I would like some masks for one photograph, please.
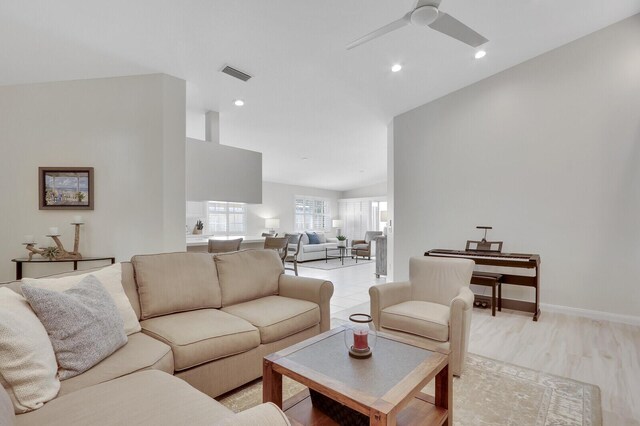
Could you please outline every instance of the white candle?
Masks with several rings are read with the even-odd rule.
[[[59,232],[58,227],[50,227],[49,230],[49,234],[52,235],[59,235]]]
[[[76,215],[75,217],[74,215],[73,222],[76,223],[83,223],[83,219],[82,216],[78,215]]]
[[[25,235],[24,238],[24,242],[27,243],[33,243],[34,241],[34,236],[32,235]]]

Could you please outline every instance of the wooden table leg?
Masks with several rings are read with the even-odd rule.
[[[23,275],[22,268],[22,262],[18,262],[20,261],[16,262],[16,280],[18,280],[22,279],[22,273]]]
[[[498,311],[501,311],[502,309],[502,283],[500,282],[498,282]]]
[[[447,419],[443,424],[447,426],[453,426],[453,379],[452,372],[448,364],[436,375],[435,382],[435,392],[434,405],[447,409],[448,413]]]
[[[263,402],[272,402],[280,408],[282,409],[282,375],[274,371],[272,367],[272,362],[266,359],[263,362]]]
[[[492,286],[492,307],[491,305],[492,311],[492,316],[494,316],[495,318],[496,312],[496,287],[497,283],[495,281]]]

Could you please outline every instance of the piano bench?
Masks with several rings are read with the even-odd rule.
[[[473,272],[471,280],[471,284],[478,285],[487,286],[492,287],[492,297],[491,301],[492,309],[492,316],[495,316],[496,308],[496,287],[498,291],[497,306],[499,311],[501,311],[502,303],[501,286],[502,274],[483,272]]]

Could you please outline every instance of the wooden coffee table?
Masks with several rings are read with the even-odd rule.
[[[287,376],[305,385],[338,406],[344,406],[368,417],[370,425],[407,425],[411,424],[432,425],[452,425],[452,375],[449,367],[449,352],[395,336],[379,333],[372,357],[367,359],[356,359],[349,357],[344,341],[344,327],[338,327],[263,358],[263,402],[272,402],[282,408],[294,424],[315,425],[332,425],[339,424],[317,407],[313,406],[308,389],[282,403],[282,375]],[[435,398],[425,394],[420,391],[435,377]]]

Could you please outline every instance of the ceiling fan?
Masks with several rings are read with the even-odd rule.
[[[477,47],[487,42],[487,39],[475,31],[451,16],[438,10],[441,0],[417,0],[415,7],[401,18],[386,25],[354,41],[347,45],[347,49],[351,49],[410,24],[423,27],[428,26],[433,29],[469,45],[473,47]]]

